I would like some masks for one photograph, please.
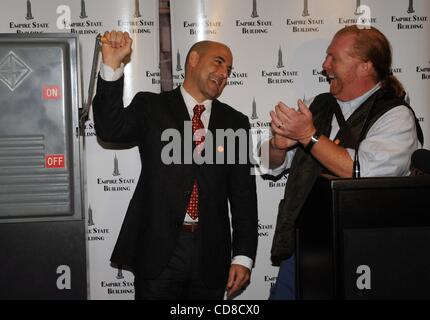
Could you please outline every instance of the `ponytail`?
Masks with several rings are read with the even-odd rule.
[[[399,98],[403,98],[405,95],[405,90],[403,86],[396,76],[389,74],[382,82],[382,87],[387,88],[391,88],[395,96]]]

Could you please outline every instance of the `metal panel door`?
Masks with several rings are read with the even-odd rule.
[[[57,288],[68,281],[56,266],[75,266],[70,275],[82,280],[82,284],[75,284],[86,288],[84,194],[82,139],[78,132],[80,98],[78,51],[78,37],[71,34],[55,34],[21,35],[1,34],[0,39],[0,275],[0,298],[72,298],[86,298],[86,290],[79,289],[79,295],[70,294],[75,288]],[[42,273],[47,280],[46,287],[39,284],[39,288],[29,287]],[[46,259],[50,259],[53,270],[46,270]]]

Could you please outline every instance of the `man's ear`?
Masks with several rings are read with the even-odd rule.
[[[374,75],[375,73],[374,66],[373,68],[373,64],[370,60],[366,62],[362,62],[360,65],[360,73],[364,76]]]
[[[189,65],[193,67],[194,67],[198,64],[199,58],[199,54],[195,51],[191,51],[189,55]]]

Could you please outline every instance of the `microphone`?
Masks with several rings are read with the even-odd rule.
[[[419,170],[425,174],[430,174],[430,150],[424,149],[416,149],[418,150],[414,151],[411,157],[411,167],[415,168]]]
[[[356,148],[355,147],[355,152],[353,166],[353,178],[360,178],[360,166],[358,152],[358,144]]]

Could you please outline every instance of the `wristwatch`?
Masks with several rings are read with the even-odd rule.
[[[314,145],[318,142],[321,135],[322,134],[317,131],[311,137],[311,138],[310,142],[306,145],[305,150],[308,153],[310,153],[311,150]]]

